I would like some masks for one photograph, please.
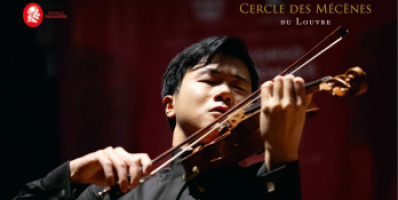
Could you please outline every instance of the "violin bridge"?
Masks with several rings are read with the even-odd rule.
[[[243,110],[239,111],[239,112],[232,115],[228,120],[228,121],[230,125],[230,129],[232,127],[236,127],[245,117],[245,110]]]
[[[231,124],[227,121],[224,122],[219,125],[218,126],[217,130],[220,134],[221,133],[225,130],[231,128]]]

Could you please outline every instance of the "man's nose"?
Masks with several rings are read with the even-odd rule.
[[[231,89],[226,83],[222,83],[215,87],[216,93],[214,97],[215,99],[213,100],[217,101],[221,101],[228,105],[233,105],[233,103],[234,99],[232,94]]]

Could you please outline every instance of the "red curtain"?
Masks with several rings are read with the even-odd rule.
[[[395,83],[396,70],[396,2],[366,2],[372,6],[371,14],[273,14],[242,14],[239,9],[242,2],[221,0],[159,1],[75,1],[71,7],[69,32],[65,36],[66,43],[60,66],[60,109],[63,159],[70,159],[109,146],[122,146],[130,152],[147,152],[152,158],[171,147],[172,133],[168,126],[161,103],[160,93],[163,73],[172,57],[191,44],[211,35],[237,35],[247,42],[250,53],[259,69],[261,81],[270,79],[301,56],[340,24],[351,30],[347,38],[313,62],[299,74],[309,81],[328,75],[342,74],[348,68],[359,64],[368,73],[369,81],[369,92],[361,97],[339,99],[326,94],[318,94],[315,99],[321,110],[320,114],[307,122],[300,150],[300,157],[303,197],[308,200],[357,199],[381,199],[394,198],[396,186],[396,160],[395,156],[396,140],[395,114],[396,84],[389,84],[385,93],[382,89],[389,83]],[[302,20],[317,19],[331,20],[331,25],[289,25],[280,25],[281,19]],[[280,1],[285,4],[306,4],[301,1]],[[328,1],[309,2],[313,8]],[[349,4],[360,4],[365,2],[357,0]],[[247,1],[246,3],[260,3],[264,1]]]

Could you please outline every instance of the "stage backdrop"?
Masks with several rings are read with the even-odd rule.
[[[261,82],[271,79],[300,57],[339,25],[349,29],[349,35],[344,40],[315,60],[299,73],[307,82],[324,76],[341,74],[350,67],[360,66],[368,73],[369,92],[359,97],[334,98],[328,94],[319,94],[314,97],[321,111],[317,116],[307,121],[300,149],[300,162],[303,199],[309,200],[396,199],[396,193],[396,42],[396,2],[361,0],[347,2],[333,1],[255,1],[201,0],[161,1],[85,1],[63,2],[49,6],[55,10],[64,10],[69,18],[60,22],[55,21],[49,34],[52,39],[50,50],[46,52],[55,64],[53,69],[57,95],[53,109],[57,109],[54,123],[58,124],[55,129],[57,144],[54,149],[59,163],[110,146],[121,146],[131,152],[147,152],[152,158],[171,147],[172,134],[162,108],[160,94],[163,74],[170,60],[179,52],[193,43],[212,35],[230,35],[239,36],[247,42],[250,54],[259,70]],[[270,3],[291,5],[310,4],[313,11],[307,14],[266,14],[244,14],[247,10],[240,11],[241,3],[265,4]],[[316,5],[331,4],[371,4],[371,14],[315,14]],[[330,20],[331,25],[296,25],[310,19],[319,20]],[[50,25],[44,22],[33,31],[42,32]],[[293,25],[280,25],[283,20],[292,20]],[[37,38],[46,38],[43,34]]]

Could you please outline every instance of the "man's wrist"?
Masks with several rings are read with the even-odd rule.
[[[269,170],[275,169],[289,163],[295,162],[299,160],[298,153],[284,154],[286,155],[279,155],[272,152],[272,151],[268,149],[265,153],[265,163],[267,166]]]

